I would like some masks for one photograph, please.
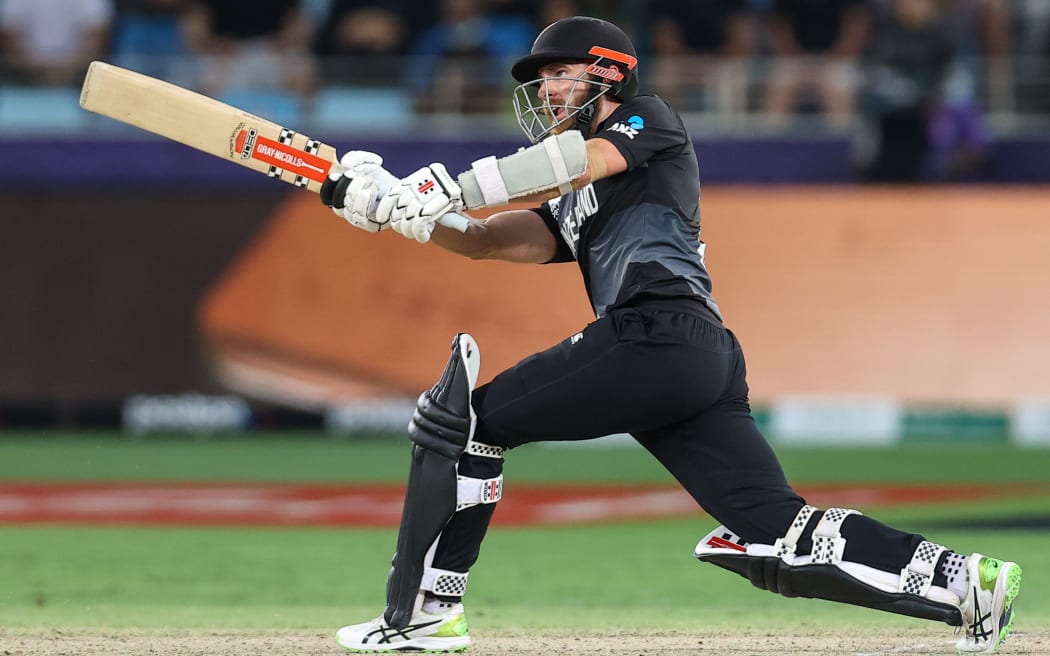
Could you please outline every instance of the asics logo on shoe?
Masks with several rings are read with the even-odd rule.
[[[402,638],[408,640],[413,637],[411,633],[418,630],[439,624],[441,620],[434,621],[412,625],[401,628],[386,626],[382,626],[367,634],[363,642],[370,642],[373,637],[379,634],[379,638],[378,643],[390,643],[392,638]]]
[[[985,623],[992,617],[990,612],[982,614],[978,597],[978,591],[975,586],[974,593],[974,619],[969,628],[970,635],[976,640],[988,640],[992,635],[992,630],[990,627],[986,628]]]

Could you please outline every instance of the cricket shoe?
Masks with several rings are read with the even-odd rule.
[[[336,637],[338,644],[353,652],[388,652],[401,651],[456,652],[464,650],[471,644],[463,604],[457,603],[438,613],[416,612],[407,626],[402,628],[391,627],[382,616],[365,623],[346,626],[338,630]]]
[[[960,609],[962,613],[964,636],[957,641],[957,649],[962,652],[973,653],[993,653],[1007,637],[1014,619],[1013,604],[1019,593],[1022,573],[1021,567],[1014,562],[1002,561],[973,552],[966,561],[969,591]]]

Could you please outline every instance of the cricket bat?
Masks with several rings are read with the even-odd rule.
[[[334,147],[217,100],[164,81],[100,61],[95,61],[90,64],[82,89],[80,104],[85,109],[134,126],[316,193],[331,172],[341,170]],[[450,212],[438,221],[444,225],[463,232],[470,221],[464,217]]]

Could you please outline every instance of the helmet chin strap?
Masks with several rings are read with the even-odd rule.
[[[595,111],[595,104],[593,103],[582,108],[579,112],[573,124],[570,129],[579,130],[585,137],[589,136],[589,132]]]
[[[577,115],[573,124],[569,129],[579,130],[585,138],[589,136],[592,121],[597,108],[596,98],[601,94],[602,89],[596,85],[590,84],[591,88],[584,100],[583,105]]]

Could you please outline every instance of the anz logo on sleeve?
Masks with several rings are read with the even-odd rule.
[[[628,118],[626,122],[618,121],[605,130],[621,133],[625,135],[632,140],[644,129],[644,119],[636,114]]]
[[[557,217],[562,236],[571,249],[574,256],[577,256],[581,228],[586,220],[597,213],[599,209],[599,203],[593,185],[589,184],[565,196],[547,201],[551,212]]]

